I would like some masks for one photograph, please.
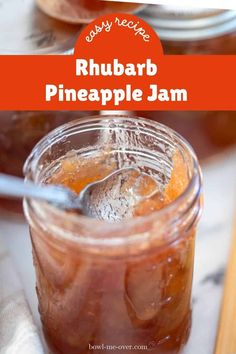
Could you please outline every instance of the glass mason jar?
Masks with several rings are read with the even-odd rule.
[[[150,6],[145,9],[142,17],[155,28],[161,40],[165,54],[236,54],[236,11],[226,10],[188,9],[183,9],[172,6]]]
[[[50,131],[63,124],[83,116],[94,114],[94,112],[47,112],[38,112],[0,111],[0,152],[1,150],[0,159],[0,173],[4,173],[17,176],[23,176],[23,166],[26,159],[37,142]],[[13,201],[12,199],[0,198],[0,207],[11,211],[18,212],[22,210],[21,202]]]
[[[89,171],[83,171],[83,165],[76,175],[79,179],[83,172],[87,181],[91,180],[91,176],[97,169],[106,170],[108,160],[112,157],[116,162],[114,169],[135,164],[146,167],[157,173],[160,183],[165,181],[172,165],[173,152],[180,154],[188,180],[186,188],[176,199],[162,209],[149,214],[135,217],[117,222],[108,222],[60,210],[50,205],[31,200],[25,200],[24,205],[25,214],[30,226],[34,262],[37,278],[37,292],[39,303],[39,310],[46,340],[53,353],[74,354],[98,353],[99,348],[116,353],[127,354],[128,350],[137,353],[173,354],[180,353],[188,339],[191,326],[191,295],[196,227],[201,209],[201,174],[197,158],[188,143],[171,129],[146,119],[117,116],[100,116],[67,124],[52,132],[36,146],[26,162],[25,169],[26,180],[42,183],[55,173],[73,154],[78,160],[86,158],[93,160],[93,156],[108,151],[108,154],[100,166],[94,163]],[[67,165],[69,175],[71,170]]]

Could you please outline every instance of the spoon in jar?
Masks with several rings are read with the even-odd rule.
[[[95,182],[88,184],[78,195],[64,186],[56,185],[37,185],[30,181],[24,181],[24,179],[0,173],[0,196],[14,198],[18,199],[23,197],[46,201],[59,208],[65,210],[76,211],[84,215],[104,220],[118,221],[130,215],[131,207],[141,199],[139,198],[134,198],[134,193],[132,189],[133,180],[138,178],[136,174],[143,175],[136,167],[126,167],[115,171],[104,178]],[[156,187],[152,194],[158,192]],[[150,193],[149,195],[144,198],[150,197]]]

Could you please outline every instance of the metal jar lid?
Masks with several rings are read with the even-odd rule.
[[[50,18],[41,12],[37,7],[34,0],[0,0],[0,24],[1,28],[0,35],[0,54],[69,54],[73,52],[75,42],[82,27],[59,22]]]
[[[163,40],[188,41],[191,40],[202,40],[216,37],[236,31],[236,11],[226,10],[188,9],[182,9],[179,7],[151,5],[152,6],[147,7],[142,14],[142,18],[151,24],[156,30],[159,36]]]

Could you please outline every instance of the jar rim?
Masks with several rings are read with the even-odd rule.
[[[170,40],[181,41],[191,41],[206,40],[231,33],[236,30],[236,11],[231,10],[201,9],[190,8],[189,11],[184,10],[180,7],[174,6],[152,5],[145,9],[142,15],[142,18],[153,26],[156,30],[161,40],[172,41]]]
[[[184,191],[174,200],[162,208],[147,215],[139,216],[114,223],[102,220],[93,219],[82,215],[76,215],[72,214],[68,215],[68,212],[59,210],[55,207],[48,204],[36,201],[24,200],[24,209],[27,219],[30,220],[30,212],[43,213],[46,211],[45,216],[49,212],[55,213],[58,218],[65,218],[73,223],[80,221],[84,224],[89,223],[92,228],[100,228],[111,233],[121,230],[130,230],[132,227],[157,220],[163,219],[166,215],[170,215],[182,205],[184,205],[186,199],[190,194],[194,193],[192,202],[195,203],[200,199],[202,187],[202,176],[201,171],[196,154],[190,144],[178,133],[163,124],[153,121],[149,119],[124,115],[108,114],[110,115],[98,115],[72,121],[53,130],[40,141],[34,148],[25,163],[24,170],[24,174],[27,179],[33,180],[31,175],[32,173],[32,166],[37,171],[37,162],[34,161],[44,150],[49,141],[53,143],[55,135],[67,132],[72,128],[88,123],[90,125],[96,122],[101,122],[105,120],[120,119],[132,122],[137,121],[144,124],[147,124],[154,128],[157,127],[162,130],[169,133],[173,136],[185,146],[192,160],[192,174],[188,184]],[[98,238],[94,237],[78,237],[78,235],[69,234],[61,232],[61,238],[64,239],[87,244],[100,245],[106,245],[110,246],[121,245],[127,242],[131,242],[140,240],[140,236],[144,241],[144,233],[140,234],[117,237]],[[195,221],[197,221],[200,213],[199,209]]]

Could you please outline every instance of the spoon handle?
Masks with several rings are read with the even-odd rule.
[[[29,198],[33,198],[47,201],[52,203],[65,204],[68,199],[68,192],[59,186],[39,186],[29,181],[25,182],[23,178],[16,177],[0,173],[0,196],[13,198],[18,199],[25,197]]]

